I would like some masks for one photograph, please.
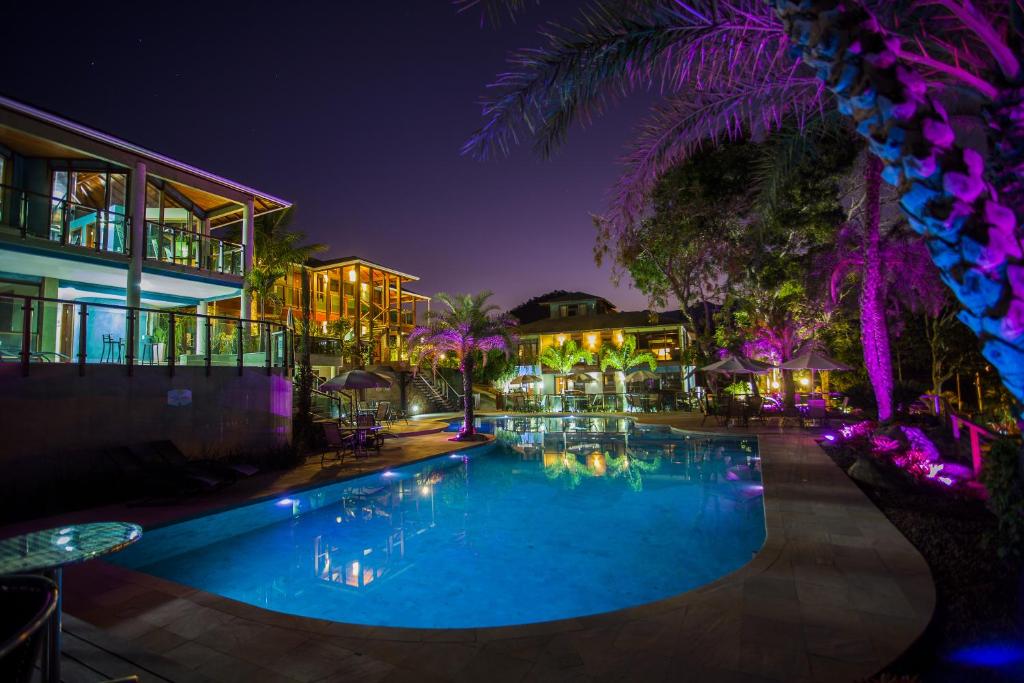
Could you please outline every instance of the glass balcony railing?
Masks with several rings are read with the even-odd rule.
[[[295,360],[292,354],[292,333],[286,326],[276,323],[147,308],[130,308],[114,304],[60,300],[33,296],[0,294],[0,363],[20,363],[26,376],[32,366],[42,363],[78,364],[84,373],[86,365],[164,366],[172,372],[178,367],[252,367],[264,368],[268,372],[275,368],[289,368]]]
[[[0,224],[19,230],[23,237],[35,237],[67,245],[108,253],[129,254],[129,218],[121,212],[100,209],[6,185],[0,185]]]
[[[186,229],[153,222],[147,222],[145,232],[145,258],[214,272],[241,276],[244,272],[243,263],[243,249],[242,245]]]
[[[23,238],[33,237],[64,245],[108,253],[127,255],[131,253],[130,236],[130,218],[122,213],[95,208],[8,185],[0,185],[0,225],[17,230]],[[243,245],[182,228],[146,221],[144,235],[144,258],[224,274],[242,276],[244,272]]]

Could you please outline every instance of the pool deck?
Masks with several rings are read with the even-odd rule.
[[[699,589],[643,606],[588,617],[514,627],[448,630],[402,629],[354,626],[276,613],[101,562],[70,568],[65,575],[65,607],[77,620],[67,630],[84,640],[104,639],[106,651],[145,653],[125,656],[162,681],[510,681],[565,680],[670,681],[856,681],[872,676],[908,648],[926,628],[935,606],[935,589],[925,560],[804,431],[767,428],[747,430],[716,428],[711,432],[757,434],[762,461],[767,533],[765,547],[743,568]],[[35,529],[66,521],[126,518],[150,525],[372,470],[320,469],[318,461],[283,474],[242,482],[218,499],[197,499],[169,508],[116,506],[33,523]],[[447,434],[429,434],[400,440],[368,464],[376,470],[424,458],[452,449]],[[642,415],[642,421],[699,430],[699,415]],[[644,568],[629,566],[623,578]],[[1,537],[17,529],[0,529]]]

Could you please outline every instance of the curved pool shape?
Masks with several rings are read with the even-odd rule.
[[[153,530],[112,560],[121,565],[254,605],[291,614],[366,625],[431,628],[484,627],[530,623],[604,612],[650,602],[696,588],[744,565],[763,544],[765,531],[756,440],[633,428],[629,422],[606,424],[601,419],[509,418],[492,422],[497,442],[385,472],[304,491]]]

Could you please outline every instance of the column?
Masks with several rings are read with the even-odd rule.
[[[211,219],[207,217],[202,220],[202,236],[200,247],[199,257],[200,261],[199,265],[201,269],[214,270],[210,262],[211,246],[209,238],[211,231]]]
[[[197,356],[205,357],[207,351],[206,342],[206,329],[208,325],[208,318],[196,318],[194,345],[194,351]],[[208,302],[202,301],[196,305],[196,313],[201,316],[208,316]]]
[[[132,177],[131,188],[132,195],[131,199],[130,248],[130,259],[127,278],[126,293],[126,306],[131,307],[139,307],[141,303],[141,286],[143,257],[145,253],[146,194],[147,180],[147,170],[144,162],[138,160]]]
[[[243,255],[243,277],[251,270],[254,260],[254,204],[252,198],[247,198],[243,204],[242,233]],[[240,319],[251,319],[251,296],[247,278],[243,286],[240,309]]]

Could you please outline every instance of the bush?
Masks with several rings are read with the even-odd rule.
[[[1002,439],[993,444],[985,458],[981,479],[989,494],[988,505],[997,518],[998,522],[994,540],[999,556],[1003,558],[1020,555],[1024,544],[1024,484],[1022,484],[1020,468],[1021,450],[1021,442],[1011,439]]]

